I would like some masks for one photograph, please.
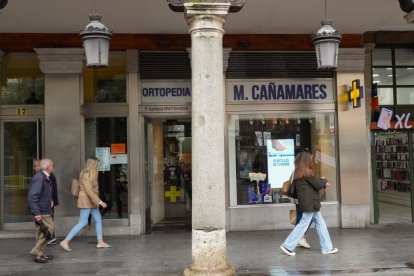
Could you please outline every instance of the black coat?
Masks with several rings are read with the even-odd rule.
[[[311,177],[313,178],[309,178],[301,180],[294,180],[293,184],[294,184],[295,193],[299,203],[299,207],[302,212],[318,212],[321,208],[320,190],[326,187],[327,179],[322,179],[315,177]]]
[[[49,178],[50,178],[51,183],[52,193],[52,197],[54,204],[54,206],[58,206],[59,204],[58,194],[57,187],[57,181],[55,176],[52,171]]]

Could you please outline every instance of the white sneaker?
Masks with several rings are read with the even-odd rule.
[[[280,247],[284,253],[285,253],[290,256],[294,256],[296,255],[295,252],[293,252],[287,249],[282,245]]]
[[[331,249],[332,250],[325,252],[323,252],[321,253],[325,255],[330,254],[334,254],[338,252],[338,248],[335,248]]]
[[[298,245],[304,248],[308,248],[307,249],[311,248],[311,247],[307,241],[305,237],[302,237],[300,241],[299,240]]]

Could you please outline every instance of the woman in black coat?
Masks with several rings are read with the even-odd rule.
[[[299,207],[302,212],[302,218],[280,247],[284,253],[290,256],[294,256],[296,246],[307,230],[312,221],[315,223],[315,227],[319,238],[322,254],[333,254],[339,251],[337,248],[333,248],[329,233],[325,222],[320,212],[321,202],[319,191],[329,186],[328,181],[322,177],[320,178],[315,176],[312,166],[312,155],[310,151],[302,151],[295,157],[295,168],[293,184],[298,201]]]

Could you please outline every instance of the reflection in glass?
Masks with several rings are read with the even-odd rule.
[[[280,151],[284,151],[289,145],[293,145],[293,155],[306,148],[312,149],[315,159],[314,167],[317,174],[328,178],[332,186],[325,194],[326,200],[331,201],[337,200],[335,138],[335,117],[333,112],[324,114],[284,114],[248,115],[231,115],[229,119],[229,152],[230,176],[231,204],[236,205],[266,203],[264,196],[269,193],[272,197],[271,202],[276,203],[284,202],[285,198],[280,194],[280,186],[289,178],[277,179],[278,183],[268,183],[270,170],[281,169],[280,174],[290,175],[291,172],[285,172],[293,161],[283,155]],[[252,173],[266,175],[266,180],[252,180]],[[279,151],[281,158],[274,157],[274,150]],[[270,184],[270,192],[265,190],[266,184]]]
[[[44,104],[44,80],[32,78],[33,79],[21,79],[18,78],[14,79],[6,79],[5,83],[2,82],[2,86],[0,92],[0,104],[6,105],[29,104]]]
[[[393,83],[392,67],[388,68],[373,68],[373,75],[372,73],[373,79],[373,83],[377,83],[379,85],[392,85]]]
[[[110,53],[109,60],[109,66],[105,68],[85,68],[83,76],[84,78],[84,103],[99,103],[122,102],[126,102],[126,59],[124,53]]]
[[[3,167],[4,177],[3,181],[4,185],[4,212],[5,223],[28,222],[32,220],[32,217],[28,210],[27,200],[28,188],[33,172],[33,160],[37,158],[37,126],[36,122],[4,122],[4,158]]]
[[[410,87],[412,88],[397,88],[397,104],[400,105],[410,105],[414,104],[414,87]]]
[[[396,81],[397,85],[414,85],[414,68],[396,68]]]
[[[395,63],[397,66],[406,65],[412,65],[414,68],[414,54],[413,49],[395,49]]]
[[[374,49],[372,52],[372,65],[377,66],[390,66],[392,65],[392,61],[391,49]]]
[[[85,157],[95,156],[100,159],[99,188],[100,198],[108,204],[108,208],[101,210],[102,218],[122,218],[127,217],[128,211],[128,164],[127,129],[127,119],[124,117],[117,117],[113,118],[85,118]],[[103,149],[104,154],[98,155],[95,153],[97,148]]]
[[[100,79],[102,80],[98,80],[96,99],[96,102],[126,102],[126,79],[112,79],[106,80]]]
[[[392,105],[393,103],[393,89],[391,88],[379,88],[377,89],[378,93],[378,101],[379,105]]]

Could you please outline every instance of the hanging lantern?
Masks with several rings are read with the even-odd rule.
[[[317,58],[318,69],[333,69],[337,68],[337,64],[338,50],[340,42],[341,42],[342,34],[334,29],[332,26],[333,20],[331,19],[323,19],[321,22],[322,26],[317,32],[312,35],[312,42],[315,47],[316,54]]]
[[[86,67],[108,67],[109,46],[109,42],[112,36],[112,31],[110,30],[100,22],[102,16],[95,14],[89,16],[91,21],[85,28],[80,31],[80,36],[83,42],[83,46],[85,50],[86,60]]]

